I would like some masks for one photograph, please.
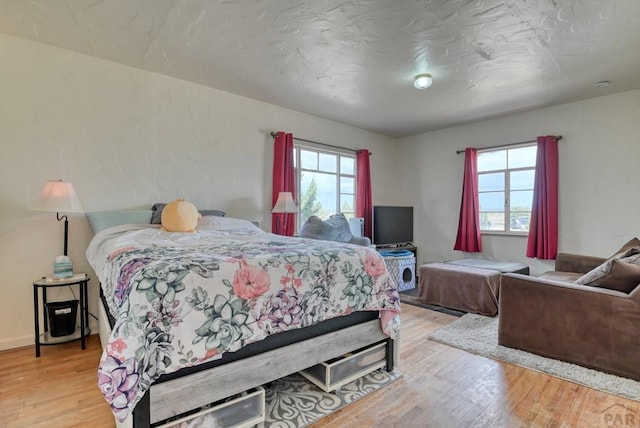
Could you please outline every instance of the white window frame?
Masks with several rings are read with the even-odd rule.
[[[504,173],[505,180],[504,187],[505,198],[504,207],[504,222],[505,228],[502,230],[494,230],[482,229],[482,223],[480,223],[480,233],[490,235],[501,235],[524,236],[528,236],[529,231],[511,230],[511,202],[510,197],[511,191],[510,178],[512,172],[525,171],[533,171],[535,177],[535,170],[536,166],[529,167],[509,168],[507,162],[507,167],[503,169],[488,170],[480,172],[478,169],[477,177],[480,182],[480,176],[485,174]],[[513,149],[528,147],[535,147],[537,143],[524,144],[492,149],[478,149],[478,154],[485,153],[506,151]],[[498,212],[500,211],[479,211],[480,216],[484,213]],[[533,190],[534,184],[532,181],[531,189],[515,189],[518,190]],[[485,193],[489,193],[489,191],[483,193],[478,187],[478,194]],[[529,218],[531,218],[531,212],[529,212]]]
[[[311,172],[319,172],[323,174],[330,174],[336,176],[336,213],[342,213],[342,208],[340,202],[341,195],[352,195],[354,203],[354,213],[345,213],[348,218],[355,217],[356,183],[357,160],[354,152],[346,150],[332,149],[323,148],[319,145],[308,143],[302,144],[294,143],[294,156],[295,178],[296,193],[299,204],[302,198],[301,187],[302,172],[306,171]],[[337,157],[337,164],[336,173],[329,172],[316,169],[305,169],[301,168],[301,149],[314,152],[321,154],[332,155]],[[354,163],[354,169],[352,174],[341,173],[340,163],[342,157],[348,157],[353,159]],[[340,185],[340,181],[341,177],[353,178],[354,182],[353,194],[349,193],[341,192]],[[306,218],[301,218],[302,214],[298,211],[296,224],[299,231]]]

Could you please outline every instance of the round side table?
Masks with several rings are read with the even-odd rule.
[[[40,345],[55,345],[81,339],[81,349],[84,350],[86,346],[86,338],[91,332],[89,328],[88,311],[88,299],[87,284],[90,279],[85,273],[81,274],[75,274],[70,278],[58,279],[46,278],[42,278],[33,282],[34,323],[35,331],[35,356],[40,357]],[[47,288],[63,287],[64,286],[78,286],[79,290],[80,327],[76,327],[74,333],[63,336],[52,336],[49,330],[46,306],[47,302]],[[43,312],[43,318],[44,332],[40,333],[39,315],[41,307]],[[41,290],[42,298],[42,304],[40,304],[40,294],[38,290]]]

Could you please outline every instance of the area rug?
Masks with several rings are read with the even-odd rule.
[[[547,358],[527,352],[498,345],[498,319],[474,314],[467,314],[459,319],[433,333],[429,339],[460,349],[483,356],[527,368],[608,393],[638,401],[640,401],[640,382],[608,374],[573,364]]]
[[[338,390],[331,393],[325,392],[298,374],[291,375],[273,382],[265,386],[265,407],[266,413],[264,427],[281,428],[289,427],[294,428],[307,426],[359,399],[384,387],[401,378],[401,374],[380,369],[343,386]]]

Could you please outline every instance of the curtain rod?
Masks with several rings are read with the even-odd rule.
[[[292,138],[295,140],[309,143],[316,144],[322,146],[329,147],[345,151],[349,151],[355,153],[357,153],[358,150],[347,148],[342,147],[314,141],[306,139],[295,137]],[[270,134],[274,139],[277,135],[277,132],[271,132]],[[369,155],[371,155],[371,152],[369,152]]]
[[[479,150],[487,150],[500,148],[505,147],[514,146],[531,143],[535,143],[538,141],[536,140],[531,140],[527,141],[524,141],[515,143],[511,143],[480,148]],[[460,154],[465,152],[465,150],[456,150],[456,154]],[[559,142],[560,141],[564,138],[560,135],[561,136],[555,136]]]

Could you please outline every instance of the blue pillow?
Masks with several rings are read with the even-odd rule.
[[[93,233],[95,234],[109,227],[126,224],[149,224],[151,219],[152,211],[150,210],[122,210],[118,211],[112,211],[92,212],[84,213],[89,222]]]

